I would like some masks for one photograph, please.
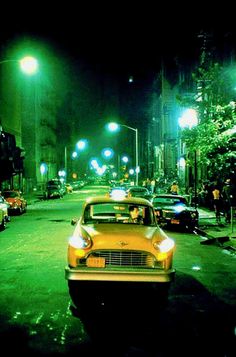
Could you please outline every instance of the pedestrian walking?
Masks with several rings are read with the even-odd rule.
[[[176,181],[174,181],[171,186],[170,189],[171,194],[178,195],[179,191],[179,187]]]
[[[215,213],[217,223],[220,223],[221,219],[220,215],[221,201],[221,193],[218,187],[216,186],[215,186],[212,192],[213,198],[213,205]]]
[[[151,194],[154,194],[155,190],[155,188],[156,182],[154,178],[153,178],[150,183],[150,188]]]
[[[233,204],[233,191],[230,179],[227,179],[224,184],[222,191],[223,200],[224,210],[225,221],[226,223],[230,223],[231,217],[231,208]]]

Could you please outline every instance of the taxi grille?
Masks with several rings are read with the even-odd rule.
[[[94,252],[89,256],[92,257],[100,257],[105,258],[105,262],[106,266],[122,266],[131,267],[154,268],[156,260],[154,256],[151,255],[144,252],[130,251],[125,251],[114,250],[110,251],[98,251]]]

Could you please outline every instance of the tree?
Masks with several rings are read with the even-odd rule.
[[[219,63],[215,63],[209,62],[208,64],[200,65],[192,75],[193,83],[195,88],[195,92],[193,96],[187,96],[177,97],[182,107],[193,107],[198,112],[198,125],[190,130],[186,129],[182,130],[182,137],[191,152],[197,150],[200,156],[200,164],[208,166],[208,178],[216,177],[227,174],[235,169],[236,159],[234,155],[236,147],[235,140],[232,140],[232,135],[230,131],[236,124],[236,106],[234,101],[232,101],[233,96],[232,87],[232,79],[230,76],[230,69],[219,65]]]

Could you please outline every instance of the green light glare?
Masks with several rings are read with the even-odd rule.
[[[195,266],[192,266],[192,270],[198,271],[201,270],[201,267],[197,265],[193,265]]]
[[[31,75],[35,74],[38,70],[38,62],[35,58],[30,56],[26,56],[19,61],[20,63],[21,70],[25,73],[29,75]]]
[[[113,122],[109,122],[111,123],[108,123],[108,129],[111,131],[117,131],[119,127],[117,123]]]

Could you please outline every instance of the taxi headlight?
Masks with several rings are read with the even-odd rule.
[[[73,247],[73,248],[80,249],[86,249],[91,247],[92,243],[91,238],[89,237],[75,236],[73,236],[69,238],[69,245]]]
[[[156,242],[154,243],[154,247],[160,251],[161,253],[165,253],[173,249],[175,245],[175,243],[172,239],[168,238],[160,242]]]

